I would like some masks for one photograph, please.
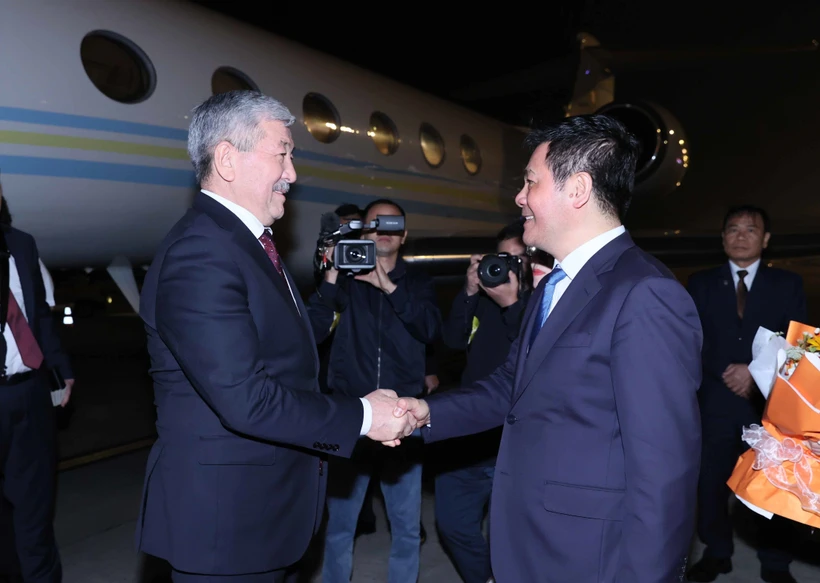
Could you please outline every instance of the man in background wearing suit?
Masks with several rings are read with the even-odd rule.
[[[544,581],[583,583],[653,583],[682,580],[692,534],[701,436],[696,392],[700,383],[701,326],[692,298],[661,263],[635,246],[622,224],[633,186],[638,144],[619,122],[602,115],[572,117],[531,133],[527,140],[534,150],[526,170],[524,187],[515,199],[526,221],[523,242],[555,256],[554,270],[542,280],[528,304],[518,339],[513,343],[507,361],[486,378],[464,388],[436,394],[423,401],[400,399],[396,415],[409,410],[429,442],[474,433],[504,425],[491,498],[490,539],[492,568],[497,583]]]
[[[275,247],[270,226],[284,215],[285,195],[297,176],[291,159],[294,146],[289,127],[295,119],[281,103],[257,92],[236,91],[212,96],[194,110],[187,146],[202,190],[195,197],[192,209],[174,226],[161,245],[144,281],[140,313],[145,323],[154,382],[158,438],[149,456],[137,535],[138,549],[169,561],[174,582],[234,581],[248,583],[284,581],[286,568],[299,560],[322,521],[327,470],[319,454],[349,456],[360,434],[383,442],[412,432],[406,420],[394,418],[395,392],[378,390],[361,398],[323,395],[319,389],[316,345],[304,304]]]
[[[62,569],[53,529],[53,521],[56,469],[56,430],[47,369],[56,367],[66,382],[66,390],[61,405],[67,405],[74,382],[68,358],[62,350],[49,307],[46,302],[37,246],[32,236],[11,226],[11,217],[0,188],[0,205],[5,208],[0,228],[9,256],[0,255],[0,261],[9,266],[6,276],[5,265],[0,270],[0,285],[8,290],[6,324],[0,340],[3,368],[0,378],[0,481],[4,514],[10,515],[10,525],[7,516],[3,517],[2,544],[6,553],[16,547],[16,561],[10,560],[12,570],[18,570],[24,583],[59,583],[62,579]]]
[[[688,288],[700,313],[704,334],[703,361],[703,383],[699,392],[703,429],[702,467],[699,481],[698,536],[706,546],[703,557],[688,573],[688,580],[696,582],[709,582],[732,570],[733,535],[729,512],[730,490],[726,484],[740,455],[748,446],[741,439],[743,426],[760,423],[765,400],[755,385],[747,366],[752,360],[752,343],[759,327],[785,332],[791,319],[806,323],[806,300],[801,276],[787,271],[768,267],[760,259],[770,237],[769,218],[764,210],[753,206],[739,206],[729,210],[724,220],[722,235],[724,250],[730,261],[719,267],[693,274],[689,279]],[[787,549],[791,541],[788,520],[775,516],[772,521],[759,518],[761,578],[768,583],[795,583],[789,571],[791,555]]]

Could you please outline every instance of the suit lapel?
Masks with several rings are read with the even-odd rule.
[[[317,346],[306,308],[298,292],[295,282],[287,269],[283,263],[283,269],[292,290],[294,290],[293,297],[298,308],[298,311],[301,315],[301,320],[310,339],[310,343],[312,347],[315,361],[318,371],[319,361]]]
[[[558,301],[532,345],[528,355],[526,343],[530,336],[536,313],[534,307],[540,303],[545,286],[539,284],[540,290],[530,299],[529,316],[525,331],[525,336],[521,338],[521,351],[519,355],[517,377],[513,395],[513,406],[519,400],[533,379],[541,364],[560,337],[600,291],[602,287],[598,276],[612,269],[618,258],[627,250],[635,246],[627,232],[612,240],[591,257],[581,269]]]
[[[523,369],[514,399],[515,403],[532,380],[541,363],[562,334],[601,289],[597,276],[591,266],[585,266],[572,281],[559,300],[533,343],[528,355],[524,345],[524,353],[519,361]],[[531,317],[527,327],[528,334],[531,332],[535,317]],[[538,297],[539,303],[543,292],[543,288]],[[527,334],[522,340],[530,338]]]
[[[253,235],[246,225],[232,212],[224,206],[204,193],[198,192],[194,199],[194,207],[209,216],[222,228],[232,233],[232,240],[250,256],[251,260],[257,264],[267,275],[275,287],[282,296],[294,316],[301,319],[284,278],[279,275],[261,244]]]
[[[716,284],[718,286],[717,293],[719,300],[719,313],[725,313],[734,315],[733,321],[737,321],[737,296],[733,278],[729,264],[727,263],[721,267]],[[746,310],[748,312],[748,297]]]
[[[771,295],[769,292],[770,284],[769,273],[761,261],[750,290],[748,292],[743,321],[744,327],[755,328],[747,331],[755,335],[757,329],[757,322],[762,321],[757,315],[767,310],[766,301]]]
[[[260,242],[253,237],[253,235],[244,224],[239,221],[239,224],[234,228],[233,239],[267,275],[277,290],[282,296],[292,313],[297,319],[301,319],[286,281],[276,270]]]
[[[31,267],[25,259],[25,250],[21,248],[19,239],[12,231],[6,231],[6,239],[9,252],[14,259],[23,294],[23,299],[25,306],[26,317],[28,322],[33,322],[33,317],[36,311],[35,308],[33,281],[31,271]]]

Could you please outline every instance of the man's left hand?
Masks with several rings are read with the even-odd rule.
[[[727,367],[722,376],[724,382],[730,390],[737,395],[748,399],[751,393],[752,388],[755,384],[752,376],[748,369],[748,366],[743,364],[732,364]]]
[[[365,274],[360,274],[355,276],[355,279],[367,282],[388,294],[392,293],[396,289],[397,285],[391,281],[387,273],[379,262],[377,260],[376,263],[375,268]]]
[[[439,386],[439,380],[437,375],[426,375],[424,379],[425,387],[428,394],[434,392]]]
[[[506,308],[514,304],[518,299],[519,282],[518,278],[514,272],[510,270],[509,275],[509,281],[503,284],[493,287],[485,287],[483,283],[480,283],[480,286],[493,301],[502,308]]]
[[[69,401],[71,395],[71,391],[75,381],[74,379],[66,379],[65,382],[66,383],[64,395],[61,403],[60,404],[61,407],[66,407]]]

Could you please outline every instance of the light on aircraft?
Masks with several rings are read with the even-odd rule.
[[[314,138],[323,143],[332,143],[338,138],[342,130],[340,130],[341,122],[338,112],[331,102],[325,97],[317,93],[308,93],[303,100],[303,114],[304,122],[309,132]]]
[[[420,143],[424,157],[428,164],[434,168],[439,166],[443,163],[445,156],[445,145],[441,134],[430,124],[425,122],[420,125]]]
[[[480,150],[478,145],[474,139],[467,135],[462,135],[460,144],[462,161],[466,170],[470,175],[474,175],[478,173],[481,167],[482,160]]]
[[[399,146],[399,135],[397,127],[389,116],[379,111],[374,111],[370,117],[370,124],[371,130],[367,133],[373,140],[374,144],[379,152],[385,155],[391,155],[395,153]]]

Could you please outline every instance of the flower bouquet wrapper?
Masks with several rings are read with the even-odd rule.
[[[751,446],[738,460],[731,476],[727,483],[736,496],[753,509],[768,517],[776,514],[820,529],[820,460],[811,453],[805,440],[820,440],[820,352],[810,352],[817,348],[817,328],[791,321],[785,340],[786,347],[777,347],[776,362],[772,362],[772,343],[767,342],[755,356],[767,360],[768,364],[759,362],[758,372],[772,366],[776,370],[761,424],[744,428],[742,439]],[[768,378],[767,373],[763,373],[762,379]]]

